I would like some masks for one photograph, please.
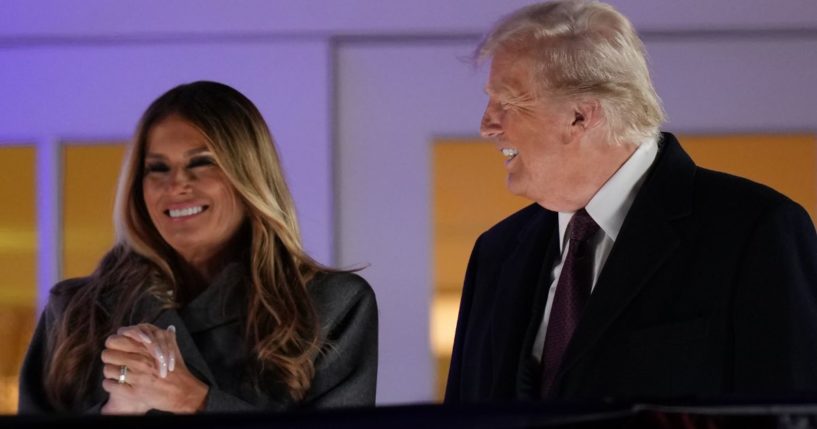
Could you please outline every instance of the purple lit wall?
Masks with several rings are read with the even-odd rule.
[[[58,279],[59,231],[59,142],[67,140],[124,140],[130,136],[141,113],[154,98],[176,84],[202,79],[219,80],[234,86],[253,99],[266,118],[279,145],[292,190],[297,201],[307,249],[320,261],[331,262],[332,210],[332,174],[330,154],[328,48],[324,42],[298,41],[284,44],[275,42],[226,43],[215,41],[152,43],[142,41],[123,44],[73,41],[65,46],[39,45],[27,48],[14,47],[0,50],[0,81],[5,83],[0,90],[4,113],[0,117],[0,136],[9,136],[21,141],[35,141],[38,146],[39,277],[40,297],[45,299],[48,289]]]
[[[475,71],[457,58],[468,54],[478,36],[495,18],[531,1],[515,0],[417,0],[397,3],[378,0],[247,0],[236,2],[201,0],[114,2],[106,0],[7,0],[0,3],[0,143],[28,141],[38,145],[39,296],[44,297],[59,275],[59,142],[65,140],[123,139],[129,137],[141,112],[151,100],[177,83],[210,78],[236,86],[258,104],[276,136],[299,211],[307,249],[321,261],[342,265],[371,263],[362,273],[376,290],[380,307],[381,349],[378,403],[428,402],[433,396],[433,373],[428,336],[428,306],[431,290],[429,143],[437,136],[475,135],[483,106],[484,71]],[[704,0],[612,0],[642,31],[651,59],[655,81],[670,117],[666,129],[681,132],[817,131],[817,84],[817,3],[813,0],[743,0],[739,2]]]

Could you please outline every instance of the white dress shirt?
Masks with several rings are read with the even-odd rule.
[[[643,142],[631,156],[595,194],[585,208],[588,213],[601,228],[587,244],[595,248],[593,255],[593,276],[592,287],[594,288],[599,275],[614,244],[625,218],[644,179],[658,152],[657,142],[652,138]],[[569,242],[566,238],[567,229],[574,212],[558,212],[561,258],[551,272],[550,285],[544,314],[534,342],[532,353],[537,361],[541,361],[547,328],[554,296]]]

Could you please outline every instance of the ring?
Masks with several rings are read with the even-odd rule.
[[[120,368],[120,373],[118,379],[118,383],[121,384],[125,384],[128,371],[128,370],[127,366],[123,365]]]

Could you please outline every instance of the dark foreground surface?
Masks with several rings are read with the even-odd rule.
[[[654,404],[648,403],[531,403],[450,406],[446,405],[415,405],[293,412],[273,414],[216,414],[181,416],[169,415],[121,416],[0,416],[0,428],[46,428],[50,427],[113,428],[117,429],[136,428],[144,429],[151,428],[195,429],[210,428],[381,428],[390,429],[413,428],[425,429],[442,428],[685,428],[789,428],[796,429],[817,428],[817,401],[801,401],[727,402]]]

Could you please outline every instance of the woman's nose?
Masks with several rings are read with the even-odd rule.
[[[190,186],[195,178],[191,172],[184,168],[177,168],[172,171],[170,176],[169,187],[172,192],[185,192],[190,189]]]

